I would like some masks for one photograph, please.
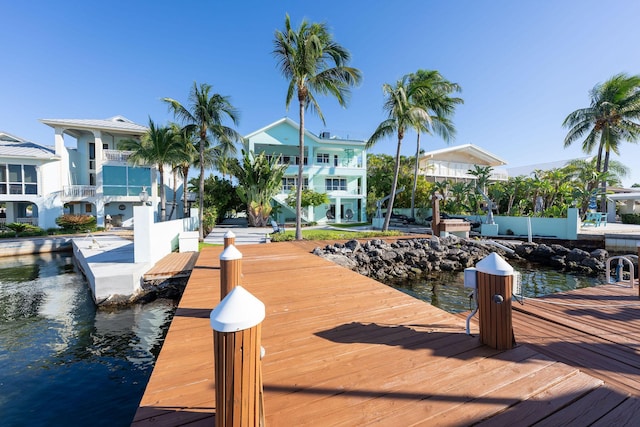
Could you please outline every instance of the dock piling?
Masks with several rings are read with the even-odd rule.
[[[210,314],[210,322],[214,335],[215,381],[216,395],[216,427],[232,426],[247,427],[264,426],[264,406],[261,355],[261,324],[265,316],[265,305],[241,286],[236,286],[230,292]]]
[[[504,350],[513,348],[515,341],[512,324],[512,294],[514,269],[501,257],[497,253],[492,253],[476,264],[477,276],[477,288],[480,335],[480,339],[482,343],[496,349]]]
[[[232,289],[240,284],[241,276],[241,268],[242,254],[233,244],[229,244],[221,254],[220,257],[220,300],[222,301]]]

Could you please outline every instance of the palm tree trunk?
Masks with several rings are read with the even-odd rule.
[[[182,169],[183,183],[183,218],[185,218],[189,217],[188,207],[187,188],[187,180],[189,168],[187,167],[183,167]]]
[[[166,199],[164,181],[164,169],[162,164],[159,164],[158,167],[160,179],[160,221],[163,222],[166,220]]]
[[[303,173],[304,163],[304,100],[301,98],[299,105],[299,116],[300,120],[299,133],[299,154],[298,177],[298,181],[296,187],[296,231],[295,236],[296,240],[302,240],[301,220],[302,208],[301,202],[302,202]]]
[[[384,231],[388,231],[391,216],[396,192],[399,173],[400,165],[400,151],[401,147],[402,137],[399,131],[398,140],[395,166],[394,175],[389,202],[388,202],[386,215],[382,230]]]
[[[173,185],[172,189],[173,193],[172,201],[172,205],[170,213],[168,215],[168,219],[171,220],[175,211],[177,203],[177,172],[175,168],[174,167],[172,172],[173,178]]]
[[[416,154],[413,185],[411,199],[411,217],[415,219],[415,197],[417,186],[418,173],[419,167],[420,141],[420,131],[417,135],[416,150]]]
[[[205,170],[204,161],[204,154],[205,144],[204,137],[201,136],[199,149],[200,165],[199,190],[199,210],[198,214],[199,224],[199,240],[200,242],[204,241],[204,226],[203,221],[204,199],[204,187],[205,181],[204,174]]]
[[[604,178],[601,183],[601,193],[602,191],[601,199],[600,212],[607,213],[607,204],[606,200],[607,184],[606,178]],[[605,155],[603,167],[603,173],[607,174],[605,173],[608,171],[610,152],[608,149],[605,151]]]

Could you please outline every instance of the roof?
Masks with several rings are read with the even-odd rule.
[[[148,127],[137,124],[122,116],[115,116],[107,119],[40,119],[41,122],[52,127],[62,127],[67,129],[90,130],[115,131],[120,133],[133,134],[142,134],[148,131]]]
[[[457,160],[475,164],[491,166],[493,167],[507,164],[505,161],[493,154],[473,144],[462,144],[464,145],[455,146],[427,152],[423,153],[420,159],[427,159],[453,161]]]
[[[30,141],[25,140],[5,132],[0,131],[0,157],[30,158],[43,159],[57,159],[53,148],[46,147]]]
[[[337,136],[332,136],[328,138],[323,138],[314,134],[305,128],[305,136],[312,139],[317,142],[325,144],[326,143],[331,143],[342,144],[347,143],[364,145],[365,141],[360,140],[344,139]],[[284,123],[298,130],[300,125],[288,117],[284,117],[272,123],[245,136],[244,139],[249,139],[261,133],[263,133]]]

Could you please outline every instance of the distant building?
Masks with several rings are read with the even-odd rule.
[[[53,128],[55,132],[53,149],[0,131],[0,206],[4,206],[1,222],[27,222],[45,228],[56,227],[55,219],[64,213],[95,215],[98,226],[104,226],[106,215],[110,215],[114,226],[131,225],[134,205],[141,203],[141,193],[146,191],[153,206],[157,206],[157,172],[154,165],[134,166],[127,163],[130,152],[117,150],[120,140],[131,138],[138,139],[149,129],[120,116],[102,120],[66,119],[42,119],[41,122]],[[164,185],[167,189],[167,199],[171,201],[173,184],[171,174],[167,174]],[[181,205],[175,208],[177,213],[183,212]],[[182,181],[175,186],[182,191]]]
[[[419,167],[420,173],[428,182],[438,182],[448,180],[452,182],[470,182],[477,178],[467,172],[473,170],[475,166],[485,167],[489,166],[493,168],[490,179],[493,181],[504,181],[508,180],[509,175],[505,169],[500,169],[497,167],[506,165],[506,162],[495,155],[479,147],[472,144],[464,144],[464,145],[449,147],[424,153],[420,156]]]
[[[281,163],[288,165],[280,192],[273,200],[281,206],[281,211],[276,221],[281,222],[295,221],[295,208],[287,205],[285,200],[291,191],[297,187],[298,165],[303,162],[303,188],[310,188],[317,192],[327,193],[330,200],[329,204],[315,207],[303,208],[302,220],[308,222],[314,221],[319,223],[357,221],[366,221],[367,176],[366,171],[367,162],[365,141],[344,139],[323,131],[318,137],[305,129],[305,154],[303,159],[299,159],[299,125],[287,117],[281,119],[245,136],[245,148],[256,153],[264,152],[269,156],[281,156]]]

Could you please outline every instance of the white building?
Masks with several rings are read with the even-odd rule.
[[[326,193],[330,200],[329,204],[303,209],[302,220],[309,222],[313,221],[321,223],[333,222],[337,223],[350,221],[361,222],[366,221],[367,176],[366,172],[367,162],[365,141],[344,139],[324,132],[317,136],[305,129],[303,168],[303,188],[309,188],[317,192]],[[295,221],[295,209],[285,203],[285,199],[297,185],[298,166],[300,162],[299,155],[299,124],[288,118],[283,118],[244,137],[246,149],[255,153],[265,152],[269,156],[281,156],[281,164],[288,164],[280,193],[274,199],[283,207],[276,221],[280,222]]]
[[[65,213],[95,215],[98,226],[105,226],[105,216],[111,215],[114,225],[130,225],[133,217],[133,205],[141,203],[141,193],[147,193],[152,204],[157,211],[158,195],[157,171],[154,166],[133,166],[127,163],[130,152],[117,150],[118,143],[125,139],[139,139],[148,129],[144,126],[136,124],[121,116],[100,120],[68,119],[44,119],[40,121],[54,129],[54,148],[43,146],[0,131],[0,204],[3,208],[2,222],[28,222],[45,229],[55,227],[55,219]],[[166,173],[165,183],[168,200],[172,200],[173,176]],[[181,200],[182,182],[177,182],[177,199]],[[183,210],[180,204],[175,210],[180,217]]]

